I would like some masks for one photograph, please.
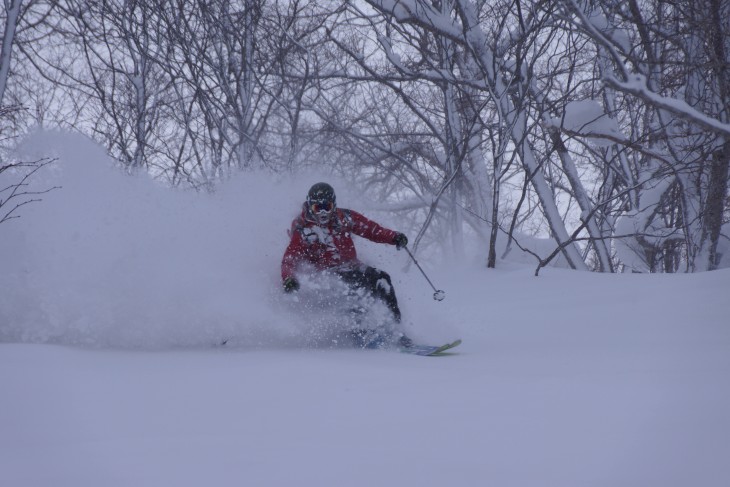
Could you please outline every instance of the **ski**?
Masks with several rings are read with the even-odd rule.
[[[438,356],[446,351],[458,346],[463,342],[460,338],[454,341],[440,346],[422,345],[415,344],[408,347],[400,347],[398,350],[402,353],[424,356]]]
[[[408,346],[397,346],[393,349],[392,345],[388,345],[381,337],[370,341],[365,344],[361,344],[355,348],[366,350],[384,350],[388,349],[392,350],[396,350],[402,353],[423,356],[438,356],[449,350],[458,346],[462,343],[461,339],[438,346],[431,345],[415,344]],[[225,338],[213,346],[220,347],[225,347],[229,342],[230,338]]]

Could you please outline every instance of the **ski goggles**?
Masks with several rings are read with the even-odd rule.
[[[310,209],[314,214],[325,212],[331,212],[334,208],[334,202],[330,201],[325,202],[314,202],[310,204]]]

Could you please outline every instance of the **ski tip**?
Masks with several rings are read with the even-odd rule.
[[[444,345],[440,347],[432,353],[429,355],[436,355],[441,354],[446,351],[456,347],[462,343],[462,339],[458,339],[450,343]]]
[[[454,341],[440,346],[419,345],[415,345],[405,348],[400,348],[400,352],[423,356],[431,356],[446,355],[445,352],[461,344],[463,340],[458,339]]]

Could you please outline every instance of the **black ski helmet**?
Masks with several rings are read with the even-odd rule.
[[[326,225],[331,219],[336,207],[336,198],[334,190],[332,186],[324,182],[320,182],[313,185],[310,189],[307,195],[307,201],[306,205],[310,217],[320,225]]]
[[[307,195],[307,201],[310,205],[314,203],[327,203],[329,202],[336,203],[336,196],[333,187],[327,183],[323,182],[320,182],[313,185],[310,189]]]

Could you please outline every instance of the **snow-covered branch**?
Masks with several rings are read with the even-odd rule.
[[[634,74],[629,81],[622,81],[611,75],[603,76],[607,85],[619,91],[631,94],[644,101],[655,108],[664,110],[675,115],[680,118],[696,124],[705,129],[716,133],[725,137],[730,137],[730,124],[722,122],[705,114],[694,108],[683,100],[672,97],[663,96],[650,90],[647,85],[646,76],[639,74]]]

